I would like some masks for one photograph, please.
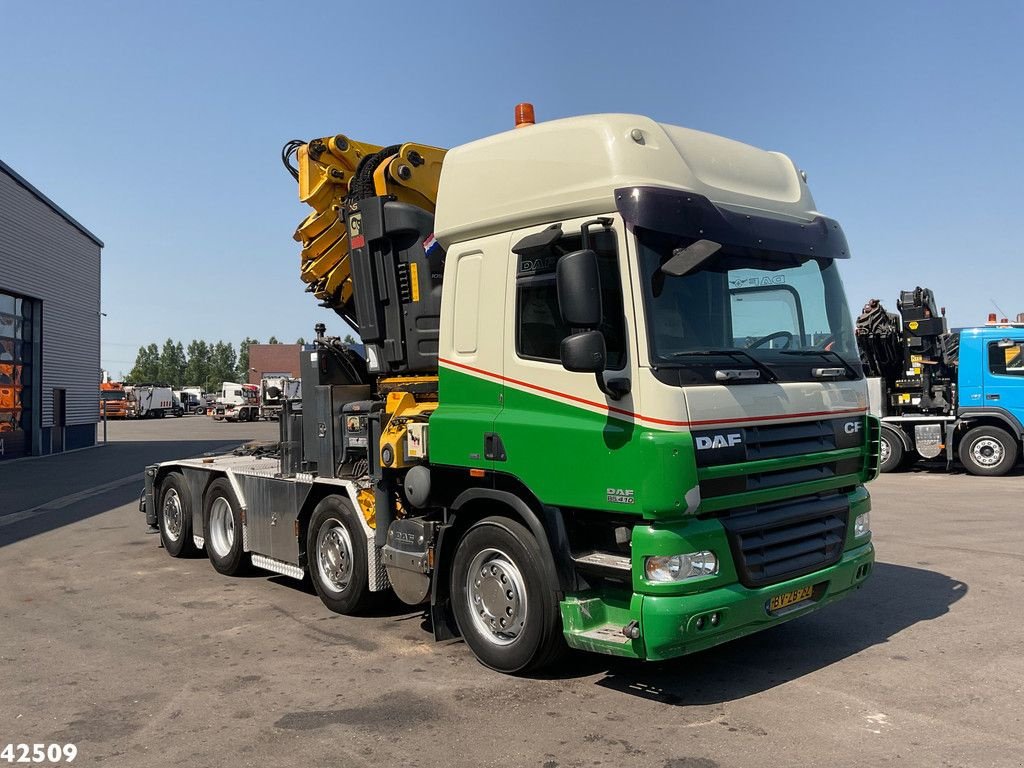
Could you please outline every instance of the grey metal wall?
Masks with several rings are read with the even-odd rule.
[[[43,428],[53,426],[53,388],[66,388],[66,425],[88,424],[98,422],[98,399],[100,356],[100,246],[56,211],[0,168],[0,288],[42,300],[42,378],[41,407]]]

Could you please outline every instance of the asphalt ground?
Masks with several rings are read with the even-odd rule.
[[[382,766],[657,766],[661,768],[716,768],[720,766],[1018,766],[1024,764],[1024,601],[1024,476],[978,478],[926,469],[882,478],[871,485],[878,564],[865,586],[847,600],[769,631],[669,663],[648,664],[575,654],[554,675],[527,680],[498,675],[479,665],[461,640],[434,644],[421,612],[382,599],[369,616],[343,617],[329,613],[305,585],[272,574],[230,579],[216,574],[205,558],[177,560],[166,557],[136,509],[144,464],[275,435],[275,424],[219,424],[199,416],[185,419],[111,424],[110,445],[65,456],[0,465],[0,743],[75,743],[80,764],[120,766]]]

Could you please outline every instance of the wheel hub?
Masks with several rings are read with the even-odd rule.
[[[890,456],[891,452],[891,448],[887,440],[883,439],[881,442],[880,451],[880,458],[882,463],[887,462]]]
[[[318,536],[318,543],[317,548],[320,570],[329,587],[338,592],[343,591],[351,581],[353,570],[352,544],[347,531],[338,521],[331,521],[333,525],[327,524],[322,528]]]
[[[972,447],[972,457],[978,465],[988,467],[995,466],[1001,462],[1004,454],[1004,450],[1002,444],[998,441],[991,438],[981,438],[974,443]]]
[[[498,645],[507,645],[515,641],[524,628],[527,612],[527,597],[522,575],[510,557],[499,550],[488,549],[478,554],[471,563],[467,577],[467,593],[474,622],[485,638]]]
[[[230,552],[234,542],[234,516],[230,504],[224,497],[217,497],[211,506],[210,517],[210,543],[217,555],[221,557],[227,556]]]
[[[164,503],[162,511],[164,530],[168,538],[172,541],[176,542],[180,537],[182,528],[182,520],[183,516],[180,497],[174,488],[168,490],[164,497]]]

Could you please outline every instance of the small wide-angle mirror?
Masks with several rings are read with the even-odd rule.
[[[708,259],[721,249],[721,244],[709,240],[701,239],[688,246],[675,249],[671,258],[661,266],[661,272],[676,277],[683,276],[697,269]]]

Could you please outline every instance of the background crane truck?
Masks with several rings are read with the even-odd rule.
[[[918,460],[945,457],[948,469],[957,457],[970,474],[994,476],[1006,474],[1017,464],[1024,430],[1024,323],[997,322],[993,314],[986,326],[949,331],[944,311],[938,308],[931,290],[921,287],[900,293],[897,314],[887,312],[877,299],[868,302],[857,320],[857,338],[863,363],[869,375],[868,388],[871,412],[881,418],[881,472],[903,469]]]
[[[165,462],[147,468],[142,508],[172,557],[204,547],[215,569],[230,576],[250,564],[298,579],[308,573],[324,605],[340,614],[359,611],[373,593],[390,588],[408,605],[428,604],[436,638],[460,635],[484,665],[514,674],[550,664],[564,646],[621,656],[661,660],[706,648],[817,610],[861,585],[873,566],[866,481],[877,475],[879,422],[867,415],[867,396],[837,262],[850,256],[839,224],[817,213],[803,174],[783,155],[634,115],[593,115],[532,125],[532,108],[519,106],[516,129],[449,150],[411,143],[382,147],[337,136],[286,144],[283,156],[312,212],[299,227],[301,276],[315,296],[355,327],[365,345],[365,360],[318,324],[316,343],[302,358],[303,413],[282,412],[279,451]]]

